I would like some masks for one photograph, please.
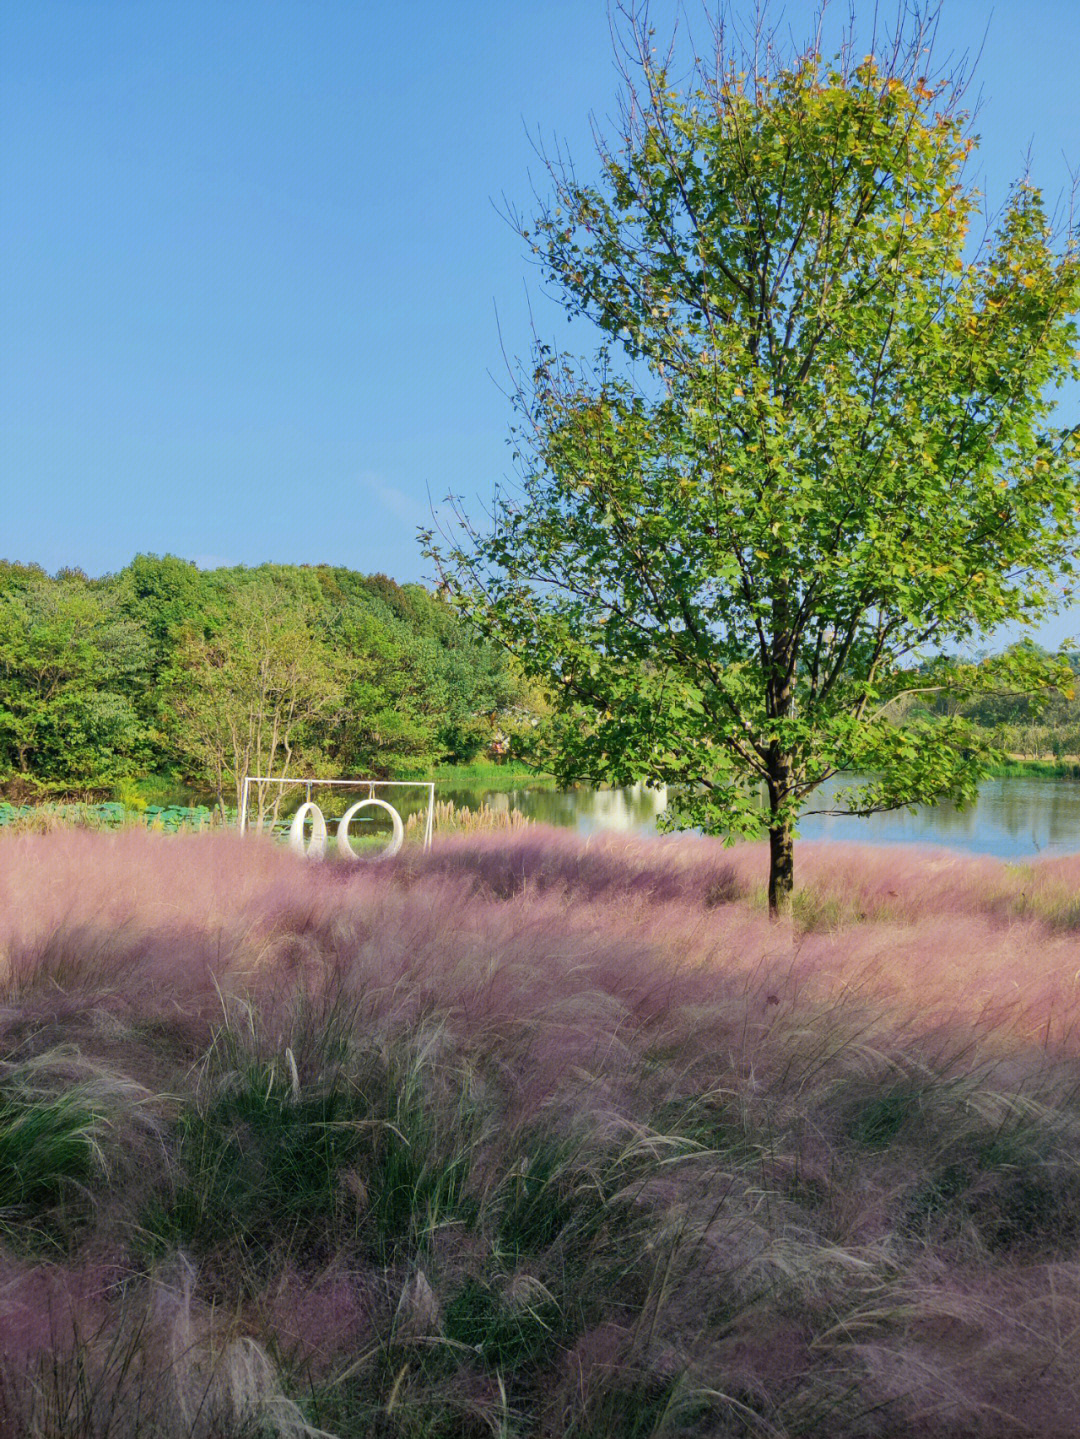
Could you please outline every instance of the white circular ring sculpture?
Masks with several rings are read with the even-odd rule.
[[[310,801],[306,801],[298,809],[291,823],[288,838],[289,849],[300,857],[321,859],[325,856],[327,845],[327,829],[324,817],[319,806]],[[312,818],[312,834],[309,842],[305,842],[304,829],[305,818],[310,810]]]
[[[364,807],[377,807],[387,812],[391,816],[392,830],[391,838],[386,847],[370,858],[380,860],[396,855],[401,848],[404,840],[404,826],[400,815],[397,810],[386,801],[372,797],[357,802],[346,811],[339,822],[337,830],[337,847],[339,855],[355,861],[359,858],[349,842],[349,826],[354,816]]]

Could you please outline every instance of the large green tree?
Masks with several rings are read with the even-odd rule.
[[[261,574],[232,592],[228,609],[211,635],[189,634],[178,646],[171,697],[176,743],[196,772],[210,779],[223,812],[227,794],[240,807],[245,776],[262,777],[251,789],[252,817],[260,828],[265,820],[276,821],[285,787],[272,781],[290,778],[303,770],[317,772],[323,760],[318,745],[320,731],[341,704],[341,672],[317,613]]]
[[[351,658],[339,723],[332,734],[335,757],[343,774],[379,774],[400,766],[421,766],[438,762],[442,755],[438,737],[441,721],[452,703],[436,643],[376,600],[346,606],[334,619],[334,639]]]
[[[151,650],[141,626],[125,614],[115,592],[77,572],[65,572],[52,581],[39,571],[8,568],[0,588],[0,772],[16,773],[22,780],[56,786],[100,786],[137,771],[149,753],[150,735],[136,702],[146,680]]]
[[[917,22],[884,55],[823,61],[813,48],[785,59],[771,44],[740,58],[718,31],[715,55],[680,89],[640,28],[622,132],[599,146],[599,181],[587,184],[568,166],[552,164],[553,200],[523,232],[568,311],[603,331],[599,353],[576,364],[542,346],[519,396],[521,487],[498,498],[493,528],[472,526],[431,550],[465,611],[552,685],[564,717],[555,765],[564,776],[623,782],[648,778],[675,786],[675,820],[731,835],[768,831],[771,854],[769,897],[774,912],[788,905],[793,882],[793,828],[800,808],[824,779],[849,770],[874,775],[834,802],[850,814],[973,794],[987,756],[964,718],[894,724],[889,711],[900,693],[952,686],[1034,689],[1060,679],[1060,668],[1025,648],[995,666],[927,667],[926,656],[1007,622],[1031,622],[1056,604],[1078,530],[1076,441],[1054,423],[1053,384],[1077,373],[1075,325],[1080,279],[1075,234],[1052,235],[1038,188],[1022,179],[979,247],[968,234],[981,202],[966,173],[973,142],[954,79],[927,79],[926,31]]]
[[[472,759],[499,732],[504,716],[525,698],[521,678],[500,648],[479,641],[451,605],[417,585],[400,586],[382,574],[365,577],[347,572],[320,570],[320,577],[326,586],[328,623],[333,645],[346,660],[345,694],[339,721],[326,742],[343,773],[375,774]]]

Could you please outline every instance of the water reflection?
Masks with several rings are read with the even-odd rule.
[[[575,829],[584,834],[602,829],[633,833],[655,833],[657,816],[667,805],[667,787],[653,789],[637,785],[629,788],[595,790],[580,785],[568,791],[527,787],[503,791],[487,789],[437,789],[438,798],[474,809],[482,803],[499,810],[517,810],[538,822]]]
[[[1027,857],[1041,853],[1068,853],[1080,851],[1080,781],[1064,778],[1017,776],[983,781],[976,805],[961,811],[950,803],[920,808],[914,815],[905,811],[864,820],[808,816],[801,829],[805,837],[854,840],[870,843],[914,843],[933,844],[1008,858]]]
[[[985,780],[975,805],[962,811],[950,803],[864,818],[805,814],[799,830],[803,838],[879,844],[905,843],[943,846],[1007,858],[1080,851],[1080,779],[1021,776]],[[582,785],[566,791],[540,787],[456,787],[437,785],[436,799],[475,809],[482,804],[501,811],[517,810],[541,823],[570,828],[584,834],[604,830],[641,834],[656,834],[658,817],[667,804],[666,788],[591,789]],[[312,792],[328,816],[337,816],[365,791],[334,791],[315,785]],[[404,817],[427,806],[426,792],[419,788],[377,792],[384,798],[390,798]],[[841,784],[852,784],[853,778],[822,785],[807,809],[828,807]],[[362,813],[364,831],[373,834],[387,827],[386,817],[375,810]]]
[[[863,818],[806,814],[800,826],[802,838],[878,844],[906,843],[943,846],[1007,858],[1080,851],[1080,779],[1019,776],[986,780],[980,788],[977,804],[963,810],[949,803]],[[593,790],[580,786],[566,792],[528,787],[507,790],[438,788],[438,798],[474,808],[481,803],[503,810],[517,809],[540,822],[572,828],[584,833],[605,829],[643,834],[655,834],[657,817],[666,805],[666,790],[640,786],[619,790]],[[833,781],[818,791],[808,808],[827,807],[841,782]]]

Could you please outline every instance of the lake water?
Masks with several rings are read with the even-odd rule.
[[[880,844],[914,844],[943,846],[1010,859],[1080,851],[1080,780],[1037,776],[1020,776],[986,780],[981,786],[977,803],[962,812],[949,804],[860,818],[806,815],[800,827],[801,838]],[[610,830],[655,835],[657,817],[667,801],[665,791],[644,788],[593,790],[581,787],[565,792],[541,788],[491,789],[462,789],[438,786],[437,798],[474,808],[483,802],[496,809],[516,809],[540,822],[573,828],[582,833]],[[836,782],[819,790],[807,808],[825,807]]]

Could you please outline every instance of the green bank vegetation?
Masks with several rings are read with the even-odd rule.
[[[542,690],[491,645],[475,636],[447,603],[420,586],[323,567],[272,566],[204,572],[175,557],[140,556],[118,574],[97,580],[69,571],[50,577],[34,566],[0,563],[0,784],[10,797],[0,803],[0,825],[51,827],[63,822],[108,829],[129,822],[169,831],[207,826],[206,799],[217,796],[216,822],[236,811],[236,782],[244,769],[431,780],[451,789],[554,785],[552,744],[561,741]],[[944,690],[907,696],[888,710],[889,723],[901,730],[962,723],[991,762],[990,774],[1074,775],[1080,764],[1080,700],[1067,686],[1041,694],[983,693],[969,680],[972,667],[954,659],[937,663],[935,674],[952,673]],[[926,669],[911,675],[913,687],[937,683]],[[1074,675],[1080,668],[1080,654],[1057,658]],[[1052,657],[1033,652],[1035,670]]]
[[[1001,753],[993,772],[1004,774],[1052,774],[1067,776],[1080,772],[1080,653],[1072,651],[1056,657],[1067,669],[1057,687],[1044,693],[1028,695],[1004,692],[965,695],[962,677],[956,691],[908,695],[894,709],[894,719],[904,725],[916,720],[927,722],[946,722],[954,716],[971,725],[979,739]],[[964,666],[954,659],[948,663],[961,677]]]
[[[450,606],[421,586],[335,568],[271,565],[204,572],[176,557],[141,555],[119,573],[96,580],[71,570],[50,577],[34,566],[0,563],[0,778],[14,801],[59,795],[97,798],[110,789],[131,808],[167,804],[181,785],[216,797],[221,810],[236,804],[243,772],[274,774],[448,775],[481,759],[481,767],[459,772],[468,779],[500,773],[493,757],[506,749],[516,730],[529,729],[543,710],[543,703],[504,653],[469,632]],[[273,809],[272,796],[257,799]]]

